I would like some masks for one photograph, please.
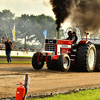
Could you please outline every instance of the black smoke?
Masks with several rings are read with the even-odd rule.
[[[65,20],[70,14],[70,12],[72,0],[50,0],[51,6],[52,4],[53,9],[52,9],[54,13],[55,14],[57,27],[56,29],[58,32],[61,25],[61,22],[62,24]]]
[[[73,10],[72,19],[72,21],[74,25],[79,25],[85,30],[92,31],[96,30],[100,28],[100,1],[98,0],[81,0],[79,4],[80,5],[76,5],[78,6]]]
[[[61,25],[61,23],[65,23],[63,22],[68,18],[72,19],[71,20],[72,27],[73,26],[80,26],[84,29],[82,30],[86,30],[91,31],[96,30],[100,28],[100,0],[50,0],[50,4],[52,5],[53,9],[52,9],[54,13],[56,18],[57,30],[58,31]]]

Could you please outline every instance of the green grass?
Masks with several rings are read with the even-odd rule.
[[[26,64],[24,63],[30,64],[32,62],[30,61],[13,61],[8,63],[23,63]],[[6,65],[7,61],[0,61],[0,63],[5,63]]]
[[[10,56],[13,58],[32,58],[32,56]],[[0,57],[5,57],[7,56],[0,55]]]
[[[76,93],[74,93],[63,95],[62,94],[56,95],[52,97],[39,98],[29,99],[26,100],[100,100],[100,89],[96,89],[94,90],[90,90],[80,91]]]

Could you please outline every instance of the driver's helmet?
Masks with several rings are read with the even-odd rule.
[[[70,31],[69,30],[68,35],[73,35],[73,33],[74,32]]]

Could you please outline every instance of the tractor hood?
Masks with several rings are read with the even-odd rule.
[[[73,40],[67,40],[53,39],[45,39],[45,50],[48,51],[54,51],[55,53],[55,55],[59,55],[63,53],[67,53],[68,51],[69,50],[70,50],[73,43]]]
[[[67,40],[55,39],[45,39],[45,44],[55,44],[68,45],[72,45],[73,41],[74,40]]]

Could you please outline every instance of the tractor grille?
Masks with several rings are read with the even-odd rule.
[[[57,44],[57,40],[53,39],[45,39],[45,43],[48,44]]]
[[[54,51],[55,53],[56,49],[56,45],[47,45],[47,51]]]

